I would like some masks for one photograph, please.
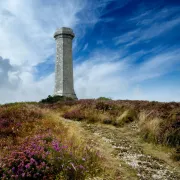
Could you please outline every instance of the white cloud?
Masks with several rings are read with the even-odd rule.
[[[0,103],[27,100],[39,100],[49,94],[53,94],[54,82],[53,74],[39,81],[35,81],[35,66],[44,61],[55,53],[55,41],[52,36],[57,28],[64,26],[70,27],[74,29],[76,33],[76,37],[74,44],[77,44],[77,39],[82,38],[86,31],[86,26],[92,25],[98,21],[99,12],[93,8],[94,4],[87,1],[80,0],[64,1],[60,1],[56,0],[50,1],[36,0],[38,1],[14,0],[7,0],[5,1],[0,1],[0,55],[4,58],[0,59],[0,63],[5,62],[6,61],[10,68],[15,70],[1,69],[5,67],[1,63],[0,65],[0,71],[1,75],[0,86]],[[88,14],[86,10],[85,16],[79,16],[78,13],[82,11],[87,5],[88,9]],[[17,88],[9,88],[10,84],[15,84]],[[75,27],[78,24],[83,26],[77,30]],[[105,7],[105,3],[101,3],[99,8]],[[4,59],[10,59],[8,61]]]
[[[0,8],[1,19],[0,20],[1,24],[0,29],[0,42],[4,42],[0,44],[0,55],[5,58],[9,58],[12,64],[21,65],[32,66],[37,64],[43,61],[48,57],[54,53],[54,43],[53,34],[57,27],[67,26],[73,28],[77,23],[79,19],[76,17],[76,13],[80,11],[81,8],[83,8],[83,4],[80,4],[81,1],[71,1],[71,3],[68,1],[58,1],[54,4],[49,5],[42,4],[43,1],[10,0],[9,0],[5,1],[1,1]]]
[[[144,40],[148,40],[152,38],[156,37],[165,32],[173,28],[174,26],[179,25],[180,21],[180,17],[176,17],[178,18],[172,19],[172,20],[161,23],[156,23],[154,24],[150,27],[144,30],[143,29],[141,34],[140,32],[141,35],[139,39],[137,40],[141,41]]]
[[[166,9],[165,8],[159,11],[155,10],[150,10],[127,20],[128,22],[132,23],[136,23],[136,29],[133,30],[123,34],[115,38],[114,39],[116,44],[126,44],[127,47],[136,44],[140,43],[138,42],[148,41],[172,29],[176,26],[180,24],[180,16],[177,16],[177,15],[172,18],[171,16],[174,14],[179,12],[180,10],[179,6],[174,8]],[[167,19],[168,17],[168,21]]]
[[[34,81],[34,66],[44,61],[53,54],[55,53],[55,42],[53,38],[53,35],[57,27],[67,26],[73,28],[75,27],[79,20],[76,14],[82,9],[85,4],[82,0],[72,1],[54,1],[54,3],[48,4],[40,0],[36,1],[16,0],[8,0],[4,1],[0,1],[0,54],[4,59],[0,59],[0,69],[3,68],[3,71],[1,69],[0,92],[1,97],[0,102],[5,102],[27,100],[38,100],[47,95],[53,93],[53,85],[54,79],[52,79],[52,75],[38,82]],[[6,64],[14,70],[9,70],[4,68]],[[17,88],[10,88],[10,84],[16,84]],[[48,86],[50,82],[51,86]]]
[[[105,51],[107,52],[100,52],[104,54],[103,56],[98,56],[100,55],[95,53],[95,54],[87,60],[82,63],[77,65],[75,68],[75,88],[77,92],[78,97],[81,98],[90,98],[102,96],[109,96],[109,94],[112,94],[123,91],[125,89],[126,89],[127,84],[126,80],[122,77],[121,76],[121,72],[123,72],[125,68],[126,70],[127,68],[127,64],[122,60],[123,61],[114,62],[117,58],[118,54],[113,52]],[[111,59],[111,61],[108,60]]]
[[[140,36],[139,35],[140,29],[136,29],[136,30],[131,31],[124,34],[118,37],[116,37],[114,38],[115,42],[117,45],[120,44],[127,43],[132,41],[136,38]]]
[[[50,94],[52,94],[54,85],[54,74],[52,74],[41,81],[37,82],[34,82],[33,79],[32,75],[28,73],[23,73],[25,74],[22,74],[24,79],[22,80],[24,81],[20,82],[20,86],[16,89],[8,88],[4,86],[5,87],[0,88],[0,102],[3,103],[21,101],[38,101],[41,99],[46,97]]]
[[[132,78],[130,80],[134,82],[139,81],[141,81],[157,77],[167,74],[173,71],[177,70],[180,65],[179,56],[180,58],[180,49],[175,49],[177,50],[173,50],[166,52],[161,51],[160,53],[146,60],[139,66],[134,66],[134,69]]]
[[[45,97],[53,92],[54,82],[54,74],[52,74],[44,79],[40,81],[34,81],[33,73],[29,70],[28,69],[22,70],[21,67],[11,65],[8,59],[2,59],[0,56],[0,103],[12,102],[19,101],[32,101],[37,100],[37,101]]]
[[[129,19],[129,21],[137,23],[137,25],[147,25],[152,24],[159,21],[162,21],[176,13],[177,13],[177,15],[180,10],[180,8],[178,7],[170,7],[168,8],[164,8],[160,10],[155,8],[147,11],[143,8],[144,9],[140,9],[141,13],[138,12],[138,15]]]
[[[142,85],[147,80],[156,78],[169,73],[174,70],[177,70],[180,65],[179,59],[180,55],[179,50],[173,50],[168,52],[162,51],[157,55],[146,60],[142,63],[137,65],[133,64],[132,58],[139,58],[134,56],[134,54],[130,55],[126,58],[122,58],[121,54],[116,53],[112,51],[106,51],[95,53],[89,59],[75,66],[75,89],[77,94],[79,98],[94,98],[102,96],[111,97],[117,99],[131,99],[138,100],[136,99],[148,100],[171,101],[180,101],[177,90],[177,87],[172,87],[171,89],[174,93],[169,94],[168,87],[162,87],[156,84],[156,88],[152,83],[148,85],[152,88],[147,88]],[[154,92],[153,88],[156,89]],[[111,61],[108,60],[111,59]]]

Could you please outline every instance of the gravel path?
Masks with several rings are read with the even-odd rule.
[[[180,174],[175,170],[173,170],[162,160],[149,155],[144,154],[143,151],[142,147],[137,143],[128,135],[124,132],[120,131],[120,128],[113,128],[113,129],[109,126],[102,126],[104,125],[99,126],[96,124],[88,124],[82,123],[82,127],[95,135],[96,137],[100,138],[109,145],[109,143],[114,150],[115,157],[116,156],[117,157],[126,164],[130,167],[135,170],[138,179],[143,180],[180,180]],[[130,129],[131,133],[134,132],[137,130],[133,124]]]

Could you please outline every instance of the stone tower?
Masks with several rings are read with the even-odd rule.
[[[71,28],[62,27],[55,32],[54,37],[56,41],[56,56],[55,75],[55,88],[54,95],[64,96],[69,97],[76,99],[77,99],[76,95],[74,91],[73,78],[73,72],[72,53],[72,41],[75,35],[74,34]]]

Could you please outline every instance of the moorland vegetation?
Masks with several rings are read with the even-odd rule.
[[[76,180],[86,179],[98,176],[105,176],[108,170],[104,163],[106,157],[82,135],[78,132],[77,128],[68,126],[64,123],[64,119],[78,121],[86,123],[93,123],[104,124],[120,128],[134,122],[139,129],[139,136],[146,142],[169,147],[173,149],[171,157],[174,161],[180,161],[180,103],[172,102],[168,103],[143,101],[117,100],[117,101],[102,97],[95,99],[90,99],[74,100],[69,98],[48,96],[48,98],[42,100],[38,103],[34,102],[15,103],[0,105],[0,179],[8,179],[67,179]]]

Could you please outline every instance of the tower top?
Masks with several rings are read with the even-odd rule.
[[[55,40],[57,37],[69,37],[73,39],[75,35],[74,34],[72,29],[67,27],[61,27],[63,28],[58,28],[55,33],[54,36]]]

